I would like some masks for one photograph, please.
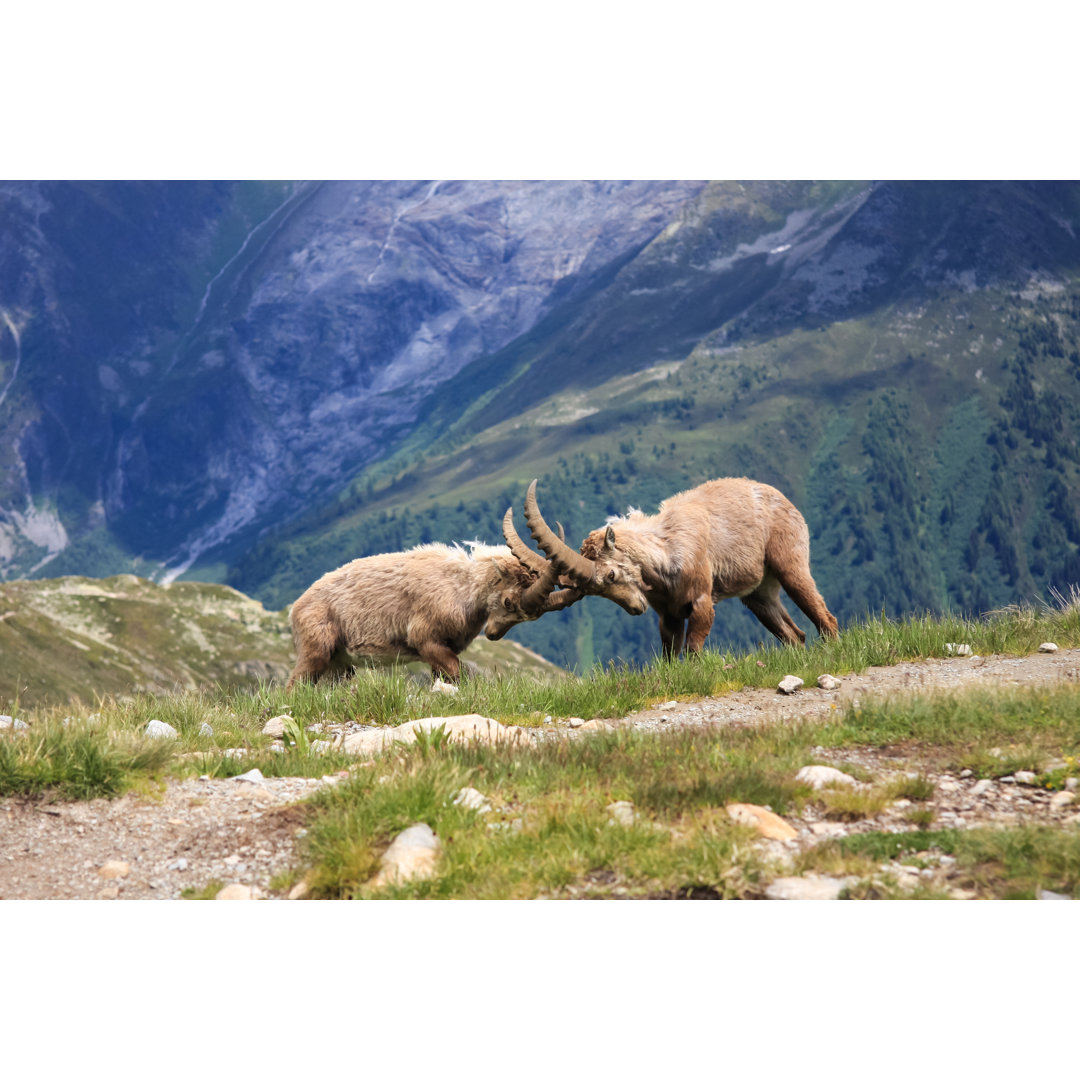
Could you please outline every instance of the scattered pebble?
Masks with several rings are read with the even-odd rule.
[[[178,733],[176,729],[169,724],[159,720],[151,720],[148,724],[144,733],[147,738],[165,738],[174,739],[178,737]]]
[[[288,895],[288,900],[300,900],[306,898],[310,891],[310,887],[306,880],[302,880],[292,887]]]
[[[199,728],[198,735],[202,737],[208,737],[213,735],[213,728],[209,723],[203,722]]]
[[[257,784],[263,783],[266,779],[259,768],[253,768],[247,772],[233,777],[232,779],[236,781],[244,781]]]
[[[583,718],[577,717],[569,717],[566,723],[572,728],[579,728],[583,726],[585,722]]]
[[[188,870],[188,859],[181,857],[166,866],[168,870],[183,871]]]
[[[1049,805],[1052,810],[1058,810],[1070,805],[1076,800],[1076,794],[1071,791],[1061,791],[1055,793],[1049,801]]]
[[[1041,653],[1054,653],[1058,651],[1058,645],[1053,642],[1045,642],[1040,644],[1038,651]]]
[[[797,773],[795,779],[809,784],[814,790],[818,790],[828,785],[839,784],[853,786],[858,784],[855,778],[839,770],[829,766],[812,765],[801,768]]]
[[[439,693],[453,696],[459,693],[458,687],[450,683],[444,681],[440,679],[436,679],[432,684],[431,691],[435,693]]]
[[[772,900],[837,900],[841,892],[848,884],[847,880],[828,877],[809,877],[783,877],[775,879],[765,890],[766,898]]]
[[[285,714],[274,717],[266,721],[261,730],[261,733],[272,738],[280,738],[284,735],[285,723],[293,718]]]
[[[946,653],[958,656],[972,656],[972,649],[969,644],[959,643],[945,643],[945,649]]]
[[[822,689],[829,691],[838,689],[841,684],[841,680],[830,674],[822,674],[817,679],[817,686]]]
[[[108,860],[97,870],[98,876],[108,879],[122,878],[128,876],[130,869],[130,863],[119,860]]]
[[[1064,782],[1064,787],[1066,791],[1075,792],[1080,788],[1080,779],[1073,777],[1069,777]]]
[[[798,833],[788,822],[767,808],[752,804],[737,803],[726,805],[727,812],[734,822],[755,828],[758,833],[765,838],[784,841],[798,838]]]
[[[380,860],[381,868],[370,883],[375,889],[412,880],[431,878],[435,873],[435,865],[442,844],[427,823],[418,823],[399,833]]]
[[[1035,773],[1031,771],[1021,770],[1013,774],[1014,778],[1017,783],[1031,786],[1037,784],[1037,777]]]
[[[636,822],[636,815],[633,802],[621,800],[609,804],[606,808],[610,818],[609,824],[631,826]]]
[[[105,886],[96,893],[96,898],[102,900],[114,900],[118,898],[119,894],[119,886]]]
[[[256,899],[259,894],[257,889],[249,885],[245,885],[240,883],[232,883],[222,888],[214,897],[215,900],[251,900]]]
[[[465,787],[460,790],[453,799],[453,804],[482,813],[490,812],[492,808],[486,797],[477,789],[470,787]]]
[[[786,694],[793,694],[803,686],[804,682],[800,677],[789,675],[783,678],[778,684],[777,688],[779,692]]]
[[[976,797],[981,796],[989,792],[993,789],[994,785],[993,781],[989,779],[981,779],[971,788],[971,794]]]
[[[841,836],[846,834],[846,829],[840,822],[829,822],[815,822],[810,825],[810,830],[814,835],[823,836]]]
[[[679,704],[678,700],[670,700],[656,706],[657,710],[661,710],[666,711],[678,708]]]
[[[1070,896],[1048,890],[1040,890],[1038,897],[1039,900],[1044,901],[1066,900],[1067,901],[1072,899]]]

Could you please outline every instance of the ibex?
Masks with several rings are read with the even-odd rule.
[[[430,543],[406,551],[356,559],[320,578],[294,603],[290,618],[297,660],[286,688],[305,678],[315,682],[325,674],[341,675],[351,670],[350,656],[362,656],[376,661],[421,660],[435,673],[456,682],[460,672],[458,656],[483,629],[488,639],[499,640],[512,626],[574,603],[582,594],[573,588],[558,591],[558,568],[526,545],[516,534],[509,509],[502,525],[510,549],[473,544],[471,552],[457,546]]]
[[[745,478],[724,478],[711,481],[663,501],[656,516],[634,511],[587,535],[578,554],[547,527],[537,505],[535,479],[528,490],[524,512],[534,538],[552,562],[581,593],[607,596],[632,614],[642,614],[648,605],[658,612],[663,655],[677,657],[685,644],[688,652],[700,651],[714,622],[714,603],[737,595],[766,628],[785,644],[803,644],[806,637],[783,607],[778,594],[781,586],[825,637],[837,637],[837,620],[829,611],[811,576],[809,560],[809,531],[801,514],[778,489]]]

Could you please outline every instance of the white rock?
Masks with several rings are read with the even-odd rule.
[[[306,880],[300,880],[290,891],[287,898],[289,900],[298,900],[303,899],[310,893],[310,886]]]
[[[853,777],[829,766],[813,765],[801,768],[797,773],[795,779],[809,784],[813,789],[818,790],[829,785],[839,784],[853,786],[859,783]]]
[[[1037,777],[1035,773],[1027,770],[1023,770],[1013,773],[1014,777],[1017,783],[1031,786],[1037,784]]]
[[[513,743],[532,744],[532,735],[525,729],[503,725],[492,719],[476,714],[466,714],[461,716],[443,717],[428,717],[396,726],[353,733],[345,738],[343,745],[344,753],[371,756],[398,744],[415,743],[417,730],[430,731],[439,727],[445,730],[451,742],[460,743],[478,742],[483,743]]]
[[[97,870],[98,876],[108,879],[122,878],[127,876],[130,871],[130,867],[129,863],[121,860],[109,859]]]
[[[460,790],[453,799],[453,805],[461,806],[466,809],[484,813],[490,812],[492,808],[486,797],[476,789],[471,787],[465,787]]]
[[[1070,896],[1047,890],[1041,890],[1039,893],[1038,899],[1042,901],[1050,901],[1063,900],[1067,901],[1072,899]]]
[[[0,729],[26,730],[29,726],[24,720],[13,718],[7,715],[0,715]]]
[[[978,797],[985,794],[993,789],[994,785],[993,781],[989,779],[981,779],[971,788],[971,795]]]
[[[253,768],[247,772],[233,777],[233,781],[244,781],[257,784],[261,784],[265,782],[265,777],[258,768]]]
[[[946,653],[958,656],[972,656],[972,650],[970,644],[958,643],[945,643],[945,647]]]
[[[175,860],[167,866],[168,870],[184,871],[187,870],[189,864],[186,858],[181,857]]]
[[[282,714],[267,720],[260,732],[272,738],[280,738],[284,735],[285,723],[293,719],[286,714]]]
[[[203,722],[199,728],[198,735],[204,737],[213,736],[213,729],[209,723]]]
[[[608,805],[606,809],[610,818],[610,824],[631,826],[635,823],[636,815],[633,802],[621,800]]]
[[[12,727],[14,722],[13,717],[5,714],[0,716],[0,729],[3,729]]]
[[[232,883],[222,888],[215,896],[214,900],[255,900],[259,894],[258,890],[251,886],[238,883]]]
[[[153,720],[148,723],[144,733],[147,738],[165,738],[174,739],[178,737],[178,732],[170,724],[157,720]]]
[[[1058,651],[1058,645],[1053,642],[1045,642],[1040,645],[1038,651],[1041,653],[1054,653]]]
[[[766,897],[771,900],[836,900],[847,884],[847,880],[828,877],[811,877],[784,877],[775,879],[767,888],[765,892]]]
[[[790,675],[783,678],[778,684],[777,688],[779,692],[786,694],[793,694],[804,685],[804,681],[796,676]]]
[[[1064,782],[1064,787],[1066,791],[1075,792],[1080,788],[1080,779],[1073,777],[1069,777]]]
[[[583,732],[601,732],[618,730],[614,725],[598,719],[592,719],[585,722],[581,725],[579,730]]]
[[[817,686],[822,689],[831,691],[839,688],[841,684],[841,680],[830,674],[821,674],[817,680]]]
[[[835,822],[815,822],[810,825],[810,830],[814,835],[823,836],[840,836],[845,835],[846,831],[845,827],[841,823]]]
[[[1070,805],[1075,801],[1077,797],[1075,793],[1071,791],[1061,791],[1056,793],[1049,799],[1049,807],[1054,810],[1062,809]]]
[[[332,747],[331,741],[327,740],[315,740],[310,744],[309,751],[312,754],[320,754],[328,752]]]
[[[582,727],[585,722],[583,718],[577,717],[571,717],[567,719],[568,726],[575,729]]]
[[[678,700],[670,700],[656,706],[656,710],[662,710],[666,711],[678,708],[679,704]]]
[[[432,684],[431,689],[432,692],[444,694],[452,696],[457,695],[459,691],[458,687],[450,683],[444,681],[440,679],[435,679]]]
[[[371,886],[379,888],[412,880],[431,878],[436,872],[436,863],[441,847],[440,842],[427,823],[418,823],[405,830],[396,837],[382,857],[380,870],[371,881]]]

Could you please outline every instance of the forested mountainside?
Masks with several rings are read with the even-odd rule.
[[[499,540],[501,516],[539,476],[542,508],[573,540],[632,505],[651,512],[664,497],[714,476],[748,475],[783,489],[808,518],[816,582],[842,623],[870,610],[983,609],[1043,598],[1080,580],[1080,242],[1080,185],[1061,183],[744,183],[604,185],[458,185],[431,181],[409,185],[192,185],[175,216],[176,185],[151,186],[127,204],[124,186],[3,188],[4,235],[18,222],[25,257],[0,252],[0,307],[14,326],[0,341],[0,404],[5,430],[0,553],[7,575],[133,571],[223,580],[277,608],[345,559],[431,540]],[[631,618],[611,603],[590,597],[567,611],[515,629],[511,636],[563,664],[649,657],[657,646],[654,617]],[[73,309],[60,283],[96,241],[76,238],[82,214],[102,223],[119,213],[131,227],[118,279],[79,277],[88,292]],[[717,643],[753,643],[763,631],[735,600],[718,606]],[[79,195],[69,232],[49,225],[56,204]],[[109,303],[129,318],[106,319]]]

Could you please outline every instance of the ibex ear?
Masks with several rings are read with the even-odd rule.
[[[609,525],[606,530],[604,543],[605,545],[605,549],[609,551],[614,550],[615,546],[615,536],[613,528]]]

